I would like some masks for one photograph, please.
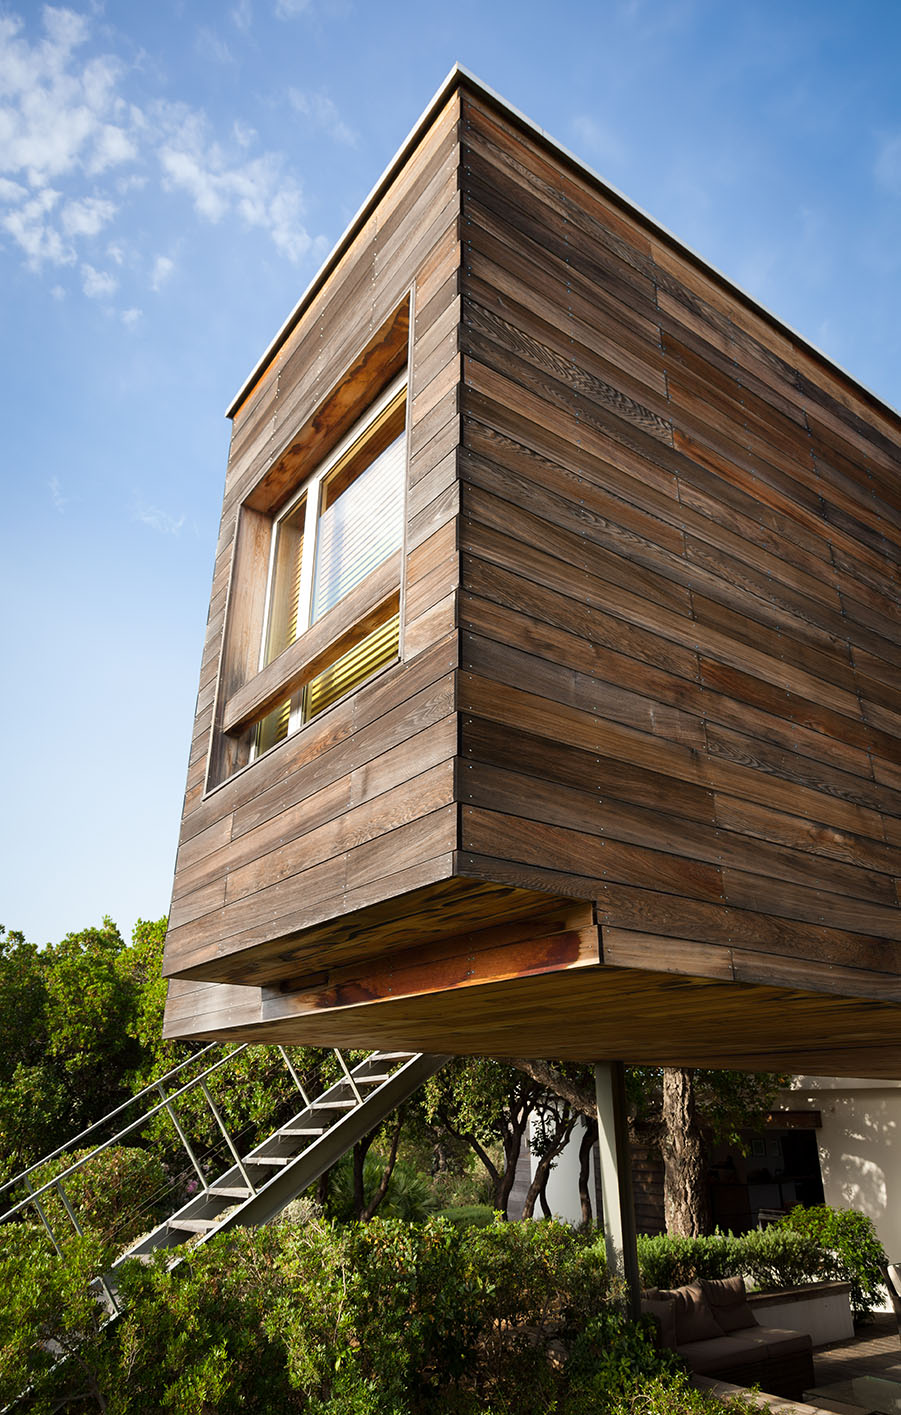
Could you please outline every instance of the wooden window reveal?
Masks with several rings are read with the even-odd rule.
[[[400,656],[400,593],[405,522],[408,302],[375,335],[353,367],[248,495],[240,512],[208,785],[210,790],[274,746]]]
[[[360,603],[351,593],[367,585],[386,588],[377,571],[400,552],[403,543],[406,452],[406,375],[391,386],[275,520],[261,669],[285,656],[287,650],[345,602]],[[351,607],[349,629],[332,642],[334,652],[317,672],[322,656],[307,658],[306,671],[287,669],[296,689],[254,724],[251,754],[254,759],[397,658],[399,647],[399,563],[391,575],[391,591],[357,619]]]

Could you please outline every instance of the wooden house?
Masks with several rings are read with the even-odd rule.
[[[901,1076],[901,728],[898,593],[901,556],[901,419],[463,71],[454,70],[229,409],[233,429],[165,958],[168,1036],[403,1046],[418,1050]]]

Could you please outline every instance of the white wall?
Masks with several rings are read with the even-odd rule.
[[[579,1152],[585,1123],[579,1118],[575,1126],[570,1140],[558,1157],[549,1177],[546,1189],[547,1200],[553,1215],[575,1225],[580,1225],[582,1218],[578,1188],[579,1166]],[[595,1197],[594,1155],[589,1172],[589,1194],[591,1198],[593,1215],[595,1208]],[[538,1159],[531,1155],[531,1172],[534,1176],[538,1163]],[[535,1216],[541,1217],[540,1206],[536,1203]]]
[[[876,1080],[803,1076],[794,1078],[791,1089],[780,1097],[783,1108],[813,1108],[821,1112],[822,1128],[816,1132],[826,1203],[834,1207],[856,1208],[871,1218],[890,1261],[901,1261],[901,1082]]]

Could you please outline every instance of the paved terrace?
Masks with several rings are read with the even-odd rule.
[[[859,1387],[855,1392],[851,1387],[820,1397],[815,1406],[772,1396],[761,1396],[761,1402],[775,1415],[818,1415],[821,1411],[833,1415],[876,1415],[893,1415],[901,1410],[901,1346],[896,1319],[893,1314],[876,1314],[852,1339],[814,1351],[814,1364],[817,1389],[860,1380],[867,1377],[898,1384],[896,1403],[885,1399],[886,1391],[870,1389],[871,1401]],[[738,1387],[698,1377],[695,1382],[725,1395],[740,1392]]]

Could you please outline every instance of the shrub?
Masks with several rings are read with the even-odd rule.
[[[775,1225],[762,1230],[753,1230],[733,1240],[735,1247],[735,1265],[732,1270],[746,1276],[753,1286],[764,1289],[777,1289],[798,1286],[809,1282],[827,1279],[833,1277],[833,1264],[828,1254],[816,1240],[804,1234],[787,1231]]]
[[[825,1249],[812,1236],[774,1226],[738,1236],[720,1233],[701,1237],[639,1236],[638,1243],[640,1276],[643,1287],[673,1288],[703,1278],[714,1279],[739,1274],[746,1276],[754,1286],[779,1289],[834,1276],[834,1264]]]
[[[694,1238],[663,1235],[638,1237],[638,1253],[641,1283],[643,1287],[673,1288],[695,1281],[699,1278],[715,1279],[736,1272],[734,1252],[736,1240],[732,1235],[718,1232],[712,1235]]]
[[[883,1280],[880,1266],[886,1262],[885,1252],[868,1217],[854,1209],[835,1209],[825,1204],[808,1208],[798,1207],[790,1211],[780,1222],[778,1231],[803,1237],[827,1251],[833,1259],[831,1276],[851,1283],[851,1304],[856,1320],[870,1316],[879,1297]]]
[[[674,1352],[660,1349],[654,1324],[647,1318],[638,1323],[628,1321],[622,1309],[609,1309],[594,1316],[573,1343],[567,1368],[568,1386],[567,1396],[562,1408],[569,1415],[604,1415],[631,1409],[632,1397],[636,1391],[646,1391],[658,1380],[663,1380],[663,1387],[674,1401],[681,1386],[681,1364]],[[667,1406],[660,1404],[659,1409],[679,1410],[680,1406],[674,1403]]]

